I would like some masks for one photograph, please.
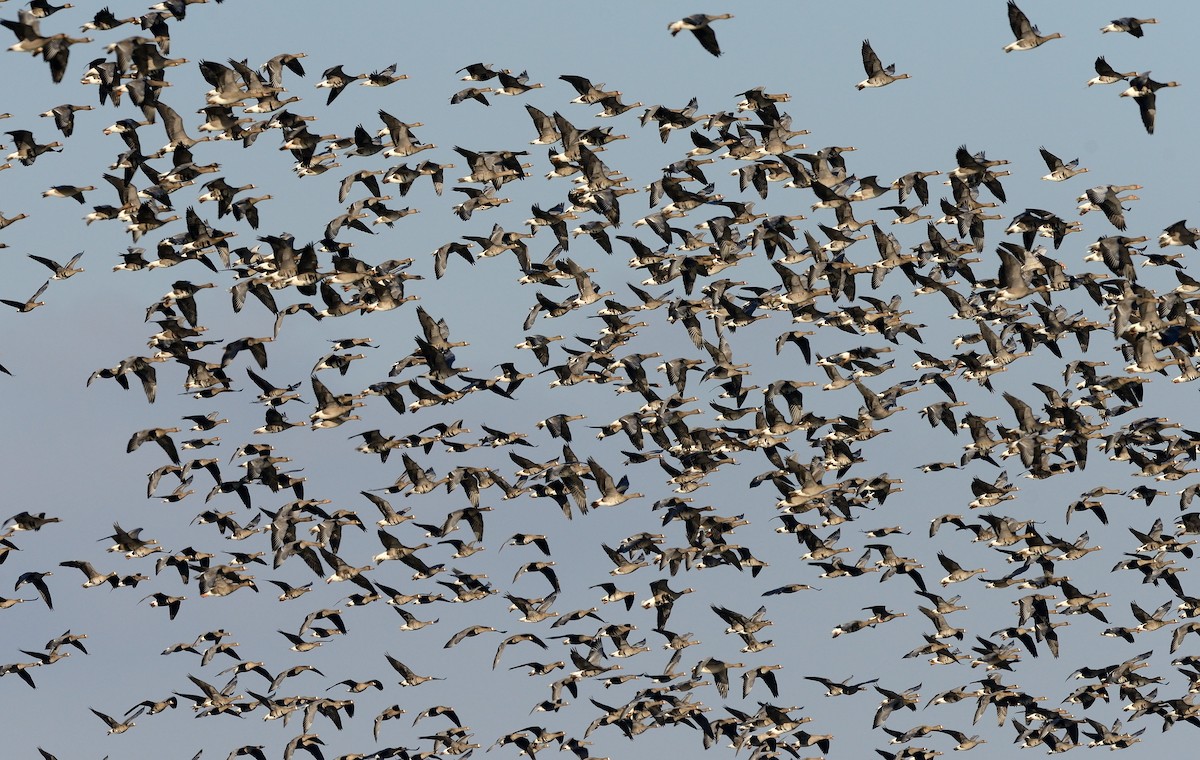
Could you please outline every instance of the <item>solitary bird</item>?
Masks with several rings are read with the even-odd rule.
[[[720,14],[716,15],[702,14],[693,14],[671,23],[667,27],[673,37],[682,31],[691,31],[703,47],[714,56],[718,56],[722,54],[715,34],[710,25],[712,21],[734,18],[732,14]]]

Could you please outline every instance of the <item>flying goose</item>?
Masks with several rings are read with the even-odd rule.
[[[117,573],[113,572],[102,574],[97,571],[89,562],[76,560],[59,562],[60,566],[77,568],[83,573],[87,580],[82,585],[83,588],[90,588],[107,583],[116,588]]]
[[[41,117],[47,117],[55,119],[55,125],[63,135],[65,137],[69,137],[73,134],[74,124],[74,114],[79,111],[88,111],[93,110],[93,106],[89,105],[82,105],[62,104],[40,114]]]
[[[66,264],[60,264],[48,258],[32,254],[27,254],[30,258],[42,264],[48,268],[54,273],[51,278],[53,280],[63,280],[82,272],[86,270],[74,267],[81,258],[84,252],[81,251],[73,256]]]
[[[1042,177],[1043,180],[1059,182],[1088,171],[1086,167],[1079,168],[1079,159],[1077,158],[1068,163],[1064,163],[1061,159],[1043,147],[1039,147],[1039,151],[1048,168],[1050,173]]]
[[[36,300],[45,292],[49,284],[48,279],[35,293],[24,302],[7,299],[0,299],[0,302],[15,308],[20,313],[27,313],[41,306],[45,306],[45,302]]]
[[[1139,39],[1145,35],[1142,26],[1159,23],[1155,18],[1140,19],[1132,17],[1124,17],[1112,20],[1109,24],[1099,29],[1103,33],[1119,33],[1123,32],[1127,33]]]
[[[1142,122],[1148,134],[1154,134],[1156,115],[1156,94],[1159,89],[1178,86],[1177,82],[1173,81],[1162,83],[1151,79],[1149,71],[1139,74],[1129,79],[1130,86],[1120,93],[1121,97],[1132,97],[1138,105]]]
[[[1186,245],[1195,249],[1197,241],[1200,241],[1200,230],[1187,227],[1186,220],[1181,220],[1164,229],[1158,239],[1159,247],[1178,246]]]
[[[108,725],[109,729],[107,733],[110,735],[124,733],[136,724],[132,721],[141,715],[145,708],[141,707],[130,715],[127,715],[125,721],[118,721],[114,718],[93,708],[89,708],[91,712],[101,719]]]
[[[397,64],[394,63],[384,69],[371,72],[360,82],[360,86],[380,87],[384,87],[399,81],[409,79],[408,75],[404,74],[396,75]]]
[[[1032,25],[1027,17],[1016,4],[1014,0],[1008,0],[1007,10],[1010,27],[1016,39],[1004,47],[1004,52],[1033,49],[1052,39],[1058,39],[1063,36],[1057,32],[1047,35],[1041,35],[1037,27]]]
[[[982,568],[971,570],[965,570],[960,564],[949,557],[942,552],[938,552],[938,560],[948,572],[948,575],[939,581],[943,587],[968,580],[975,575],[986,571]]]
[[[682,31],[690,31],[706,51],[718,57],[722,54],[715,34],[710,25],[713,21],[734,18],[731,13],[712,15],[700,13],[687,16],[668,25],[668,29],[673,37]]]
[[[897,80],[911,78],[908,74],[895,74],[895,64],[884,67],[879,58],[872,48],[868,40],[863,40],[861,52],[863,65],[868,78],[856,85],[856,89],[860,90],[885,86]]]
[[[330,89],[326,104],[330,105],[351,82],[367,78],[367,74],[351,75],[347,74],[343,71],[342,64],[327,68],[323,73],[321,82],[316,83],[315,87]]]
[[[1106,61],[1104,56],[1100,56],[1094,61],[1094,66],[1097,76],[1092,78],[1086,83],[1089,87],[1095,84],[1112,84],[1123,81],[1137,75],[1137,72],[1132,72],[1124,73],[1118,72]]]
[[[6,132],[12,139],[16,150],[8,155],[5,159],[10,161],[16,159],[26,166],[30,166],[36,161],[37,157],[47,152],[61,152],[62,144],[56,141],[45,144],[38,144],[34,138],[32,132],[27,130],[15,130]]]
[[[629,481],[627,475],[622,477],[619,482],[614,482],[611,476],[594,459],[589,457],[587,464],[593,478],[601,492],[601,496],[589,505],[593,507],[606,506],[617,506],[631,499],[644,497],[639,493],[628,493]]]
[[[141,601],[151,599],[150,606],[155,607],[166,607],[169,611],[169,619],[174,620],[179,611],[182,601],[186,601],[187,597],[179,596],[171,596],[162,592],[157,592],[144,597]]]
[[[388,662],[401,677],[400,685],[405,687],[412,686],[417,686],[428,681],[435,680],[445,680],[444,678],[427,676],[419,676],[407,666],[387,653],[384,654]]]
[[[461,78],[462,81],[488,81],[497,77],[499,72],[492,68],[492,64],[474,63],[461,68],[455,73],[461,73],[466,72],[466,75]]]

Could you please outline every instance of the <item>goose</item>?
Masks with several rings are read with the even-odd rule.
[[[1196,243],[1200,240],[1200,230],[1187,227],[1186,220],[1181,220],[1164,229],[1158,239],[1159,247],[1178,246],[1186,245],[1197,249]]]
[[[1086,83],[1089,87],[1095,84],[1112,84],[1123,81],[1137,75],[1137,72],[1132,72],[1122,73],[1115,70],[1106,61],[1104,56],[1100,56],[1094,61],[1094,66],[1097,76],[1091,79]]]
[[[418,686],[423,683],[436,680],[446,680],[440,677],[424,676],[418,675],[402,662],[396,659],[386,652],[385,657],[394,670],[401,676],[400,685],[405,687],[414,686]]]
[[[363,575],[374,567],[372,566],[352,567],[335,554],[321,545],[319,549],[322,556],[333,571],[326,579],[326,583],[342,582],[348,580],[363,586],[369,591],[374,591],[370,587],[370,583]]]
[[[1042,177],[1043,180],[1059,182],[1088,171],[1086,167],[1078,167],[1079,159],[1077,158],[1068,163],[1064,163],[1061,159],[1043,147],[1039,147],[1039,152],[1051,173]]]
[[[478,625],[471,625],[454,634],[443,646],[443,648],[451,648],[468,638],[480,635],[489,632],[494,632],[503,634],[507,631],[501,631],[490,626]]]
[[[0,20],[0,24],[8,28],[16,35],[18,42],[8,48],[11,52],[26,52],[37,55],[50,39],[41,35],[40,28],[40,18],[31,11],[24,9],[18,9],[18,19],[14,21],[8,19]]]
[[[258,590],[253,577],[240,574],[237,570],[230,566],[224,565],[217,565],[206,570],[199,576],[199,584],[201,591],[200,597],[214,597],[227,596],[242,588],[249,587],[257,593]]]
[[[0,214],[0,230],[5,228],[14,223],[23,219],[28,218],[27,214],[20,213],[11,217],[5,217],[1,211]]]
[[[424,143],[417,139],[411,130],[424,125],[420,122],[406,123],[401,121],[381,110],[378,115],[384,121],[386,134],[390,137],[392,145],[382,155],[386,157],[407,157],[425,150],[434,149],[436,145],[429,143]],[[424,173],[419,167],[416,171],[420,174]],[[403,195],[407,191],[401,191]],[[374,194],[378,195],[377,190]]]
[[[330,93],[325,104],[330,105],[351,82],[367,78],[367,74],[350,75],[344,72],[342,65],[336,65],[325,70],[322,75],[322,80],[316,83],[315,87],[329,89]]]
[[[690,31],[705,50],[714,56],[718,57],[722,54],[715,34],[710,25],[713,21],[733,18],[733,14],[719,14],[713,15],[701,13],[690,15],[669,24],[667,28],[673,37],[682,31]]]
[[[594,507],[603,506],[617,506],[633,498],[642,498],[644,494],[636,493],[628,493],[627,489],[629,485],[628,476],[623,476],[619,483],[615,483],[612,478],[593,458],[589,458],[587,463],[593,478],[601,491],[601,497],[593,501],[590,506]]]
[[[517,75],[513,75],[502,71],[498,73],[498,78],[501,86],[492,89],[492,92],[497,95],[514,96],[522,94],[530,90],[545,87],[542,83],[528,84],[528,73],[524,71]]]
[[[1126,229],[1123,202],[1138,199],[1134,195],[1119,197],[1117,193],[1142,189],[1142,185],[1130,184],[1121,186],[1105,185],[1090,188],[1076,200],[1081,202],[1078,208],[1081,214],[1094,210],[1101,210],[1113,226],[1122,231]]]
[[[59,566],[78,568],[84,575],[86,580],[82,587],[85,588],[92,588],[107,583],[116,588],[116,583],[117,573],[113,572],[102,574],[97,571],[89,562],[76,560],[59,562]]]
[[[36,161],[37,157],[47,152],[61,152],[62,144],[56,141],[45,144],[38,144],[29,130],[12,130],[4,133],[11,137],[14,143],[15,151],[7,155],[6,160],[19,160],[24,166],[30,166]]]
[[[729,690],[729,669],[745,667],[743,663],[727,663],[710,657],[698,662],[693,671],[693,678],[702,673],[713,675],[713,682],[722,698],[727,698]]]
[[[620,553],[605,544],[601,544],[601,548],[615,565],[614,569],[609,572],[613,576],[629,574],[640,568],[649,565],[645,560],[634,560],[627,558]],[[627,606],[631,606],[632,601],[627,601]],[[610,597],[616,592],[610,592]],[[623,594],[621,598],[625,598]],[[634,592],[627,592],[631,594]]]
[[[60,6],[53,6],[46,0],[31,0],[29,4],[29,11],[35,18],[45,18],[61,10],[75,7],[72,3],[65,3]]]
[[[140,601],[151,600],[150,606],[155,607],[166,607],[169,612],[169,619],[174,620],[178,613],[182,602],[188,597],[180,596],[171,596],[161,592],[156,592],[145,597]]]
[[[60,264],[48,258],[35,255],[36,254],[27,254],[30,258],[44,265],[53,272],[51,280],[64,280],[86,270],[75,266],[82,257],[83,252],[79,252],[72,257],[66,264]]]
[[[1063,38],[1061,34],[1056,32],[1048,35],[1041,35],[1037,27],[1032,25],[1027,17],[1016,4],[1014,0],[1008,0],[1007,10],[1010,27],[1016,39],[1003,48],[1006,53],[1021,50],[1028,50],[1039,46],[1050,40]]]
[[[618,91],[607,91],[603,89],[605,83],[594,83],[586,77],[574,75],[560,75],[559,79],[568,83],[576,90],[579,96],[569,102],[589,105],[597,103],[606,97],[622,94]]]
[[[140,716],[145,709],[144,707],[140,707],[136,711],[126,717],[125,721],[118,721],[114,718],[93,708],[89,708],[92,713],[105,722],[109,728],[107,733],[111,735],[124,733],[134,726],[134,719]]]
[[[257,204],[264,201],[273,199],[274,195],[269,194],[258,196],[246,197],[235,201],[231,204],[230,209],[235,220],[240,221],[245,220],[252,228],[258,230],[260,222]]]
[[[89,30],[107,31],[118,27],[125,24],[134,24],[139,22],[139,19],[135,17],[120,19],[115,16],[108,7],[105,7],[95,13],[92,20],[86,23],[81,26],[81,32],[91,31]]]
[[[863,40],[861,52],[863,65],[868,78],[856,85],[856,89],[860,91],[867,88],[883,87],[898,80],[911,78],[909,74],[895,74],[895,64],[884,67],[871,46],[868,40]]]
[[[1109,24],[1099,29],[1103,33],[1127,33],[1137,38],[1144,37],[1143,25],[1158,24],[1158,22],[1155,18],[1140,19],[1132,17],[1124,17],[1112,20]]]
[[[910,224],[922,220],[931,219],[931,215],[924,215],[920,214],[920,207],[915,207],[911,209],[901,205],[881,207],[885,210],[890,210],[894,212],[895,218],[891,220],[891,224]]]
[[[397,64],[394,63],[384,69],[372,72],[365,77],[360,83],[361,86],[382,87],[394,84],[395,82],[408,79],[408,75],[404,74],[396,75]]]
[[[201,203],[211,201],[217,202],[218,208],[218,218],[222,218],[231,212],[233,200],[237,194],[249,190],[256,189],[255,185],[251,183],[238,187],[231,186],[222,176],[204,183],[203,187],[205,192],[198,196],[197,200]]]
[[[1130,86],[1120,93],[1120,97],[1130,97],[1134,99],[1138,106],[1143,125],[1148,134],[1154,134],[1156,115],[1156,94],[1159,89],[1178,86],[1178,82],[1172,81],[1163,83],[1154,81],[1149,76],[1150,72],[1145,72],[1133,77],[1129,81]]]
[[[492,64],[474,63],[459,69],[456,73],[462,73],[466,72],[465,76],[461,77],[461,81],[488,81],[497,77],[499,72],[492,68]]]
[[[302,52],[293,54],[289,53],[284,53],[274,56],[261,66],[261,70],[266,71],[271,85],[277,87],[282,86],[282,72],[285,67],[299,76],[305,76],[303,65],[300,59],[308,56]]]
[[[269,580],[270,583],[276,586],[282,591],[278,599],[280,601],[290,601],[296,599],[312,590],[312,584],[311,582],[302,586],[293,586],[283,581],[273,580]]]
[[[612,118],[620,115],[626,112],[644,106],[640,101],[629,104],[622,103],[619,95],[614,94],[604,97],[597,103],[602,106],[602,111],[594,115],[597,118]]]
[[[69,137],[73,134],[74,124],[74,114],[79,111],[88,111],[93,110],[93,106],[89,105],[82,105],[62,104],[40,114],[41,117],[54,118],[56,127],[65,137]]]
[[[952,583],[958,583],[968,580],[975,575],[985,572],[983,568],[972,570],[966,570],[958,563],[943,553],[939,551],[938,556],[939,561],[948,572],[948,575],[939,581],[943,587],[947,586]]]
[[[86,201],[83,193],[95,190],[94,186],[56,185],[42,192],[42,197],[72,198],[82,205]]]
[[[28,313],[41,306],[45,306],[45,302],[36,300],[46,291],[50,281],[48,279],[33,295],[23,302],[7,299],[0,299],[0,303],[3,303],[16,309],[20,313]]]
[[[453,106],[468,100],[474,100],[481,103],[486,106],[491,105],[485,96],[494,91],[492,88],[480,88],[472,86],[462,89],[451,96],[450,102]]]

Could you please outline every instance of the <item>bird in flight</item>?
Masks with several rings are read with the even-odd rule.
[[[682,31],[691,31],[703,47],[714,56],[718,56],[722,54],[715,34],[710,25],[712,21],[734,18],[732,14],[723,14],[711,15],[702,13],[690,15],[669,24],[668,29],[673,37]]]

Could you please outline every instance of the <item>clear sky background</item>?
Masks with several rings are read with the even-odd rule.
[[[686,545],[680,523],[664,526],[648,505],[672,493],[656,463],[622,468],[624,436],[596,441],[594,431],[642,403],[605,385],[549,389],[550,374],[527,380],[509,401],[488,393],[401,417],[376,396],[341,428],[254,436],[263,418],[241,354],[229,368],[239,392],[199,401],[183,393],[183,368],[160,363],[157,403],[89,374],[149,350],[146,310],[180,279],[216,284],[196,298],[207,338],[269,336],[275,318],[254,301],[234,315],[227,293],[236,276],[191,264],[137,273],[111,271],[131,241],[120,222],[83,223],[90,206],[116,202],[101,175],[126,146],[103,128],[140,113],[129,102],[99,107],[95,88],[78,83],[88,62],[137,29],[126,25],[73,48],[64,83],[52,85],[46,64],[26,54],[3,54],[5,129],[26,129],[66,147],[0,173],[0,213],[29,215],[0,232],[0,297],[24,301],[49,274],[29,253],[64,262],[80,250],[85,273],[51,285],[30,314],[0,311],[0,396],[6,401],[0,445],[6,516],[26,511],[62,518],[38,533],[19,533],[0,571],[0,596],[32,598],[31,588],[12,589],[22,572],[49,570],[54,611],[37,602],[0,610],[0,663],[18,663],[64,630],[87,634],[88,653],[30,670],[36,690],[12,675],[0,679],[6,758],[34,758],[39,745],[62,759],[224,757],[238,745],[264,745],[268,757],[281,757],[300,721],[263,723],[263,710],[197,719],[186,702],[111,738],[89,707],[118,717],[140,701],[197,691],[188,674],[220,686],[233,659],[158,652],[223,627],[242,659],[262,661],[272,674],[301,663],[321,669],[286,682],[277,695],[347,696],[356,706],[343,731],[317,718],[326,758],[396,746],[425,751],[448,719],[411,720],[430,705],[452,705],[483,750],[504,734],[536,723],[578,738],[600,713],[588,700],[622,705],[645,681],[607,688],[588,681],[559,713],[529,715],[554,680],[506,669],[521,662],[569,660],[567,645],[515,645],[490,669],[499,634],[489,633],[443,650],[450,635],[473,623],[542,636],[596,630],[590,618],[557,629],[518,622],[501,594],[535,597],[550,591],[535,573],[512,579],[521,564],[544,558],[532,547],[499,548],[515,532],[547,534],[563,589],[553,608],[561,613],[594,606],[607,623],[632,622],[654,650],[621,662],[624,673],[660,673],[668,658],[649,611],[599,603],[611,565],[600,547],[641,531],[664,532],[666,546]],[[197,163],[219,163],[226,181],[264,195],[259,232],[196,202],[200,183],[172,195],[177,214],[189,206],[247,247],[262,233],[319,241],[328,220],[343,212],[337,185],[349,172],[428,160],[454,164],[440,198],[425,180],[387,205],[421,210],[372,236],[351,229],[338,235],[368,264],[413,257],[408,293],[421,299],[394,311],[315,322],[303,314],[287,317],[263,375],[279,385],[298,383],[306,403],[283,407],[291,420],[313,411],[308,372],[336,339],[367,336],[375,342],[345,375],[320,373],[334,393],[358,393],[415,348],[415,303],[449,324],[458,364],[485,378],[503,361],[537,373],[532,354],[511,348],[529,334],[594,337],[597,305],[521,330],[534,295],[509,254],[468,265],[456,257],[445,279],[434,279],[432,251],[451,240],[522,228],[534,203],[545,209],[565,200],[570,180],[543,180],[550,166],[523,105],[626,135],[599,156],[641,190],[692,147],[684,131],[663,142],[637,118],[652,104],[678,109],[696,96],[701,114],[734,110],[745,89],[792,95],[783,105],[809,149],[850,145],[848,171],[888,183],[911,170],[952,170],[958,145],[1010,162],[1000,220],[989,222],[978,276],[994,277],[1005,227],[1023,208],[1045,208],[1084,225],[1053,254],[1071,271],[1106,271],[1083,260],[1088,243],[1116,231],[1098,214],[1078,215],[1075,198],[1091,186],[1138,184],[1126,234],[1150,237],[1193,212],[1196,10],[1184,3],[1021,3],[1039,29],[1064,35],[1033,51],[1003,53],[1011,38],[1003,2],[680,4],[434,4],[227,1],[189,7],[185,21],[171,23],[171,56],[190,61],[167,71],[163,95],[196,138],[207,88],[195,63],[245,58],[255,67],[279,52],[305,52],[305,77],[285,73],[291,112],[314,116],[313,133],[344,136],[379,127],[378,109],[414,123],[418,139],[438,146],[409,159],[347,157],[321,177],[296,178],[277,130],[253,143],[207,142],[194,147]],[[463,464],[515,471],[505,449],[398,451],[385,464],[356,452],[349,437],[373,428],[400,437],[461,417],[477,441],[484,425],[527,433],[535,447],[511,449],[539,461],[559,456],[562,446],[534,424],[554,413],[588,415],[572,425],[578,456],[592,456],[646,497],[567,522],[551,501],[486,492],[486,551],[458,561],[444,545],[422,551],[425,561],[485,574],[500,594],[478,602],[408,608],[438,625],[408,633],[388,606],[345,607],[351,584],[326,584],[295,558],[278,568],[250,565],[261,591],[203,600],[171,570],[155,575],[155,556],[130,561],[104,551],[114,521],[156,539],[165,551],[267,551],[266,533],[235,543],[193,519],[206,508],[232,512],[241,524],[290,498],[255,485],[251,512],[232,494],[203,501],[212,479],[196,472],[195,494],[176,504],[146,498],[146,473],[168,461],[153,443],[127,455],[130,434],[214,411],[230,421],[209,433],[180,432],[174,440],[220,435],[220,446],[182,454],[218,456],[227,481],[241,473],[229,459],[245,442],[269,442],[305,480],[305,495],[360,514],[368,531],[347,530],[340,555],[359,566],[378,551],[374,509],[358,492],[386,487],[403,473],[403,451],[440,476]],[[820,579],[791,535],[776,535],[775,489],[747,484],[772,466],[757,452],[743,452],[692,495],[695,504],[750,521],[728,538],[770,564],[757,578],[728,566],[679,573],[669,584],[696,589],[677,603],[669,627],[703,642],[683,652],[682,670],[707,657],[754,666],[781,663],[777,700],[760,685],[743,700],[738,676],[727,702],[708,684],[692,693],[714,720],[766,700],[813,719],[806,731],[834,734],[832,758],[899,750],[870,725],[879,693],[832,699],[804,676],[875,678],[892,691],[920,684],[922,699],[986,676],[982,669],[902,658],[929,628],[907,578]],[[1021,492],[995,509],[1072,542],[1084,529],[1103,550],[1058,568],[1085,591],[1108,591],[1110,624],[1134,626],[1129,601],[1151,610],[1174,597],[1130,572],[1109,572],[1159,515],[1170,531],[1182,482],[1153,484],[1093,446],[1086,471],[1026,481],[1016,458],[1002,463]],[[938,550],[995,578],[1012,570],[1002,555],[948,528],[928,539],[931,517],[969,511],[971,477],[994,479],[1000,471],[981,461],[960,472],[919,473],[921,462],[958,460],[968,436],[930,428],[917,411],[943,397],[930,387],[904,398],[906,410],[878,424],[892,432],[856,446],[864,459],[848,475],[903,477],[903,491],[839,529],[850,560],[862,554],[865,530],[899,524],[895,552],[921,561],[931,590],[941,575]],[[1170,665],[1169,630],[1142,634],[1134,644],[1103,636],[1100,622],[1078,615],[1061,632],[1062,657],[1024,657],[1003,679],[1055,706],[1078,685],[1067,674],[1153,651],[1146,674],[1163,677],[1159,699],[1182,696],[1188,684]],[[872,297],[902,296],[925,344],[901,338],[892,372],[865,382],[877,390],[914,377],[912,348],[949,357],[954,337],[978,332],[971,322],[952,321],[944,298],[914,295],[902,274],[892,273]],[[453,148],[529,150],[530,178],[499,190],[511,203],[463,222],[450,212],[465,164]],[[1063,388],[1062,365],[1081,354],[1066,340],[1063,361],[1040,349],[995,379],[996,395],[957,377],[954,386],[971,411],[1015,424],[1002,390],[1042,407],[1035,381]],[[793,326],[782,312],[728,336],[738,362],[751,362],[750,382],[828,380],[790,345],[776,357],[775,338]],[[971,727],[974,700],[891,717],[888,728],[936,723],[986,738],[974,758],[1008,757],[1013,726],[997,729],[993,710]],[[701,750],[701,732],[674,725],[628,740],[611,726],[590,735],[594,757],[642,758]],[[807,215],[798,230],[834,223],[831,211],[811,211],[813,193],[772,184],[767,200],[737,190],[732,159],[718,159],[704,169],[724,197],[753,200],[759,212]],[[962,650],[1015,621],[1018,590],[989,590],[975,581],[950,588],[971,608],[950,619],[969,631]],[[1121,85],[1085,87],[1101,54],[1115,67],[1182,83],[1159,93],[1157,133],[1148,136]],[[477,61],[527,74],[543,87],[523,95],[450,105],[462,67]],[[645,272],[627,268],[628,247],[618,241],[611,257],[583,236],[566,253],[626,305]],[[1113,429],[1138,416],[1164,415],[1194,429],[1195,387],[1154,376],[1143,409],[1109,422]],[[621,351],[707,359],[662,310],[637,317],[650,323]],[[1063,525],[1067,505],[1095,486],[1128,489],[1148,482],[1169,493],[1150,508],[1119,495],[1106,497],[1110,526],[1082,514]],[[296,631],[310,610],[342,609],[349,632],[306,654],[291,652],[277,630]],[[750,613],[766,601],[773,649],[745,655],[709,604]],[[352,85],[330,106],[315,85],[329,65],[365,73],[394,63],[410,78],[380,90]],[[644,105],[614,119],[596,119],[597,106],[578,105],[562,74],[583,75]],[[697,11],[736,15],[714,25],[724,56],[713,58],[687,33],[671,38],[667,23]],[[912,79],[860,93],[862,39]],[[429,524],[467,505],[462,491],[389,499]],[[134,589],[84,588],[69,559],[152,578]],[[1135,751],[1187,752],[1193,726],[1161,733],[1159,719],[1146,716],[1128,728],[1148,728]],[[895,192],[856,206],[858,219],[875,219],[909,248],[925,239],[924,225],[887,226]],[[823,416],[854,415],[862,400],[853,389],[827,393],[806,388],[806,407]],[[909,617],[831,640],[829,631],[878,603]],[[760,251],[720,277],[770,288],[779,281]],[[392,561],[369,577],[406,591],[446,591]],[[889,343],[825,327],[812,340],[817,354]],[[1043,182],[1039,145],[1091,171],[1064,183]],[[662,244],[632,222],[652,210],[643,191],[621,198],[622,229],[656,248]],[[90,104],[66,141],[38,114],[61,103]],[[719,388],[691,376],[692,425],[710,425]],[[1159,19],[1142,38],[1098,32],[1110,19],[1131,14]],[[43,33],[77,32],[93,9],[76,7],[42,20]],[[445,680],[402,689],[383,653]],[[1123,372],[1111,333],[1097,333],[1086,357]],[[187,597],[176,620],[138,600],[155,591]],[[663,572],[651,567],[615,581],[644,599]],[[1169,268],[1139,268],[1139,283],[1163,293],[1177,284]],[[1053,296],[1069,311],[1107,318],[1080,290]],[[94,185],[85,205],[41,194],[57,184]],[[315,587],[298,601],[279,603],[268,578]],[[385,690],[348,696],[334,683],[379,678]],[[371,737],[373,717],[393,703],[409,712]],[[1114,703],[1070,711],[1110,724],[1122,714]],[[823,590],[762,599],[765,590],[801,581]],[[551,253],[553,237],[543,229],[528,243],[535,262]],[[157,123],[139,130],[147,154],[168,139]],[[422,542],[424,532],[408,523],[389,530],[408,545]],[[176,222],[141,239],[146,251],[184,227]],[[236,694],[268,689],[259,675],[240,675]],[[817,453],[798,431],[789,444],[802,462]],[[877,257],[867,239],[847,254],[861,264]],[[949,753],[954,742],[937,734],[915,743]],[[688,228],[724,212],[716,206],[680,220]],[[113,2],[118,17],[144,13],[140,5]],[[217,362],[219,345],[197,355]]]

